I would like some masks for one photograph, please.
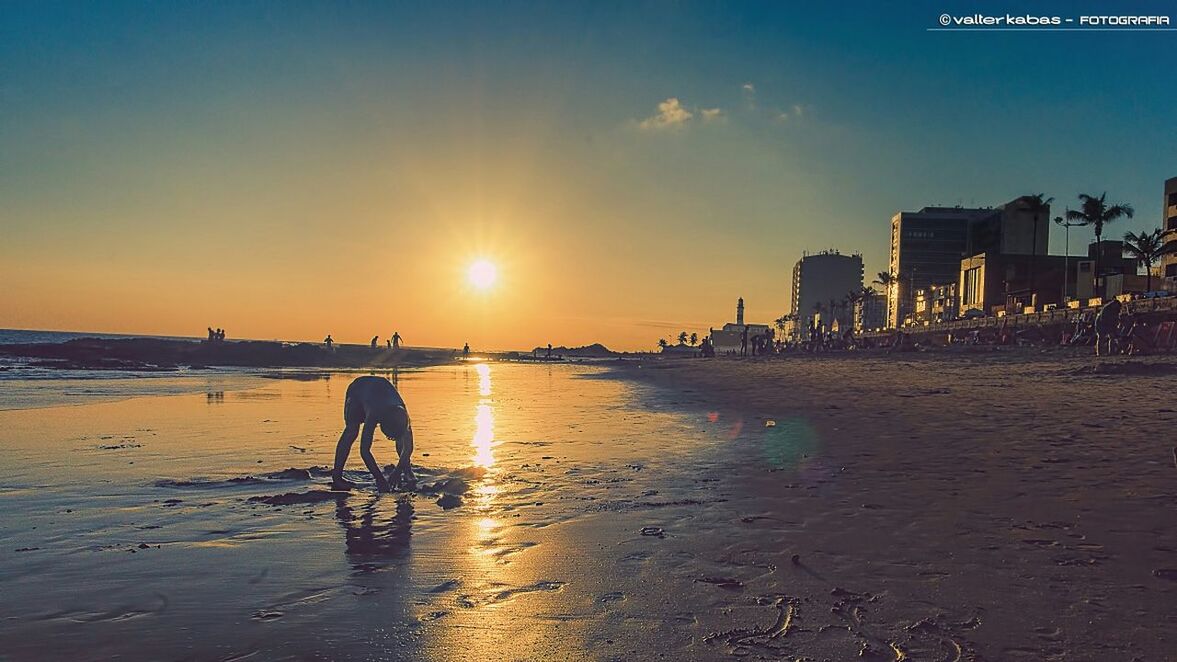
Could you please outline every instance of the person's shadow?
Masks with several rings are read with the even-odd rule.
[[[373,498],[355,509],[349,503],[351,495],[340,495],[336,504],[336,516],[345,533],[345,552],[354,569],[363,573],[376,571],[386,566],[390,561],[403,558],[408,554],[414,510],[410,496],[404,495],[396,499],[394,509],[390,499]]]

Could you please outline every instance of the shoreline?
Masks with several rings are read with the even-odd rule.
[[[331,350],[317,343],[246,340],[211,342],[207,341],[151,338],[107,338],[85,337],[58,342],[0,344],[0,357],[23,360],[22,367],[56,370],[96,370],[154,372],[171,372],[181,369],[198,369],[222,367],[316,369],[344,370],[414,368],[442,365],[469,360],[494,360],[536,363],[592,362],[633,360],[644,355],[626,353],[565,350],[565,354],[555,357],[537,357],[526,351],[476,352],[462,358],[460,349],[402,347],[397,349],[356,345],[336,345]],[[12,366],[0,366],[0,370],[9,370]]]

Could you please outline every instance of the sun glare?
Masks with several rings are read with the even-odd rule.
[[[470,265],[468,272],[468,279],[471,285],[477,289],[482,290],[487,290],[493,286],[497,278],[497,270],[494,264],[482,258]]]

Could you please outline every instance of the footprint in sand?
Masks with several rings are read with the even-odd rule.
[[[1161,579],[1165,579],[1173,581],[1177,581],[1177,569],[1173,568],[1160,568],[1153,571],[1154,576]]]
[[[605,606],[624,601],[627,598],[623,592],[610,592],[597,597],[595,602],[599,605]]]
[[[456,589],[462,582],[458,579],[450,579],[429,590],[428,593],[444,593]]]
[[[456,601],[459,606],[465,608],[473,608],[489,604],[500,603],[522,595],[538,592],[553,592],[561,590],[566,584],[561,581],[540,581],[529,585],[493,590],[504,585],[493,585],[480,595],[464,594],[457,597]]]

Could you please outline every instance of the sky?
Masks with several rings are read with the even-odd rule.
[[[1058,210],[1086,191],[1135,205],[1137,217],[1108,227],[1108,235],[1160,226],[1163,180],[1177,175],[1177,32],[931,32],[940,13],[973,14],[976,4],[951,2],[470,2],[37,2],[0,5],[0,327],[199,336],[211,324],[236,337],[363,342],[398,331],[409,345],[511,349],[602,342],[615,349],[652,349],[658,340],[732,321],[737,297],[745,298],[749,321],[769,322],[788,310],[791,268],[803,252],[832,248],[865,256],[867,279],[886,268],[890,216],[929,205],[993,206],[1031,192],[1055,197]],[[989,13],[1174,14],[1172,2],[984,3]],[[467,282],[468,265],[482,258],[497,265],[497,283],[483,292]],[[1052,227],[1051,252],[1063,253],[1062,229]],[[1092,237],[1073,229],[1072,252]]]

